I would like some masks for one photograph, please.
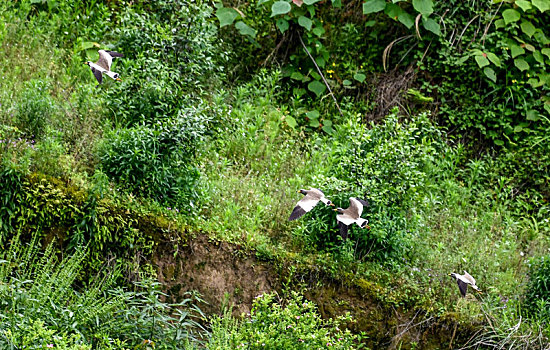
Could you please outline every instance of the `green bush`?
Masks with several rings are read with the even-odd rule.
[[[25,131],[26,137],[30,139],[39,139],[44,136],[47,123],[55,110],[55,103],[49,92],[50,87],[48,82],[41,80],[33,80],[27,82],[17,104],[16,109],[17,124],[19,125],[20,129]]]
[[[526,292],[526,303],[531,316],[548,324],[550,324],[550,254],[533,260],[531,263],[529,275],[529,283]]]
[[[215,318],[212,323],[212,335],[207,348],[220,350],[247,349],[317,349],[321,348],[340,349],[357,349],[362,347],[356,343],[360,336],[351,334],[349,330],[344,331],[340,329],[344,324],[352,321],[349,315],[334,319],[322,320],[314,303],[306,300],[296,292],[292,292],[289,298],[281,300],[275,293],[266,294],[255,299],[250,317],[240,322],[231,320],[231,316],[226,314],[224,318]]]

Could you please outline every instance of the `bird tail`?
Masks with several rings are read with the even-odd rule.
[[[361,227],[361,228],[365,228],[367,226],[368,222],[368,220],[366,219],[360,218],[356,220],[357,225]]]

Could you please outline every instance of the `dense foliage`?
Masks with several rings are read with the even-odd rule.
[[[0,343],[11,348],[56,347],[70,349],[109,348],[223,349],[246,348],[361,348],[366,338],[343,329],[354,322],[348,317],[323,321],[313,303],[290,291],[281,296],[270,292],[255,300],[250,315],[203,318],[195,295],[170,305],[156,277],[153,255],[176,254],[194,232],[235,244],[285,275],[284,289],[315,287],[329,279],[360,291],[384,306],[424,315],[419,324],[438,318],[483,329],[469,343],[505,348],[543,346],[550,335],[548,250],[550,246],[550,113],[549,84],[550,44],[547,0],[486,1],[278,0],[208,2],[185,0],[101,1],[27,0],[0,3],[0,64],[4,68],[0,92]],[[297,188],[320,187],[337,206],[347,207],[351,196],[369,201],[361,216],[369,220],[369,229],[351,225],[347,241],[340,237],[334,211],[320,204],[298,221],[288,222],[288,215],[300,197]],[[111,49],[125,54],[112,65],[123,81],[105,80],[99,87],[83,61],[98,59],[97,49]],[[449,273],[466,270],[475,276],[484,295],[461,298]]]

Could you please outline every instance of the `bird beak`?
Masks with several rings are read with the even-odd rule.
[[[122,79],[118,78],[117,77],[116,81],[122,81]]]
[[[338,209],[331,209],[334,211],[338,211]]]
[[[298,190],[295,192],[300,193],[300,191]]]
[[[335,204],[331,203],[332,204],[328,204],[331,206],[335,206]]]
[[[371,229],[370,225],[368,225],[364,228]]]

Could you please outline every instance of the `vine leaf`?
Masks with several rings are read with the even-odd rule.
[[[483,71],[486,76],[491,80],[496,83],[497,78],[496,75],[495,71],[491,68],[489,67],[485,67]]]
[[[501,62],[498,56],[497,57],[494,53],[488,52],[486,54],[490,62],[491,62],[498,67],[502,66],[501,65]]]
[[[536,30],[536,28],[531,22],[527,21],[523,21],[521,24],[521,28],[524,33],[531,38],[532,37]]]
[[[413,5],[413,8],[417,11],[423,15],[429,15],[434,12],[433,11],[433,1],[431,0],[414,0],[412,1]]]
[[[480,68],[482,68],[489,65],[490,64],[488,59],[485,56],[481,55],[475,55],[474,58]]]
[[[298,24],[303,27],[307,29],[309,31],[311,31],[312,25],[313,24],[312,20],[304,16],[300,16],[298,19]]]
[[[436,21],[430,18],[426,18],[422,17],[422,22],[425,29],[439,36],[441,35],[440,26]]]
[[[234,21],[239,15],[237,11],[231,8],[227,8],[223,7],[216,10],[216,16],[220,22],[220,27],[224,27],[224,26],[232,24]]]
[[[385,9],[386,5],[386,4],[385,0],[367,0],[363,5],[363,14],[368,14],[372,13],[379,12]]]
[[[525,12],[528,10],[532,8],[531,2],[524,0],[516,0],[515,3],[518,7],[519,7]]]
[[[529,69],[529,65],[524,59],[520,58],[514,60],[514,64],[519,70],[524,71]]]
[[[235,28],[239,31],[241,35],[246,35],[251,37],[254,38],[256,37],[257,31],[249,26],[243,22],[242,21],[238,21],[235,25]]]
[[[354,74],[353,78],[361,83],[363,83],[365,81],[366,77],[366,75],[362,73],[357,73],[355,74]]]
[[[276,25],[279,30],[283,33],[287,30],[289,29],[289,25],[288,21],[282,18],[280,18],[276,21]]]
[[[311,5],[316,3],[320,1],[321,0],[303,0],[303,2],[307,5]]]
[[[550,0],[532,0],[532,4],[539,9],[540,12],[544,12],[550,9]]]
[[[291,5],[287,2],[283,1],[278,1],[272,4],[272,12],[271,17],[288,13],[291,9]]]
[[[316,94],[317,98],[318,97],[325,91],[326,87],[325,85],[320,82],[316,80],[312,80],[308,85],[308,89]]]
[[[519,20],[521,16],[519,12],[513,9],[508,9],[502,12],[504,13],[502,14],[505,22],[507,24],[515,22]]]

